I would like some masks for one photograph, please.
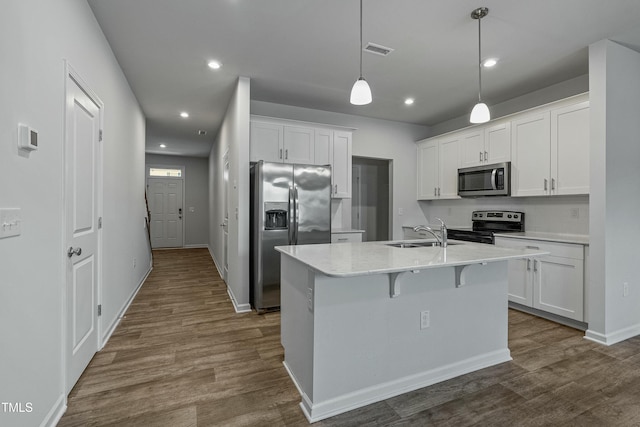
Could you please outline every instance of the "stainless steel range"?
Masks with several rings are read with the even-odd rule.
[[[472,230],[456,229],[448,229],[448,238],[452,239],[489,244],[494,244],[494,233],[524,232],[525,228],[525,214],[522,212],[508,211],[474,211],[472,214]]]

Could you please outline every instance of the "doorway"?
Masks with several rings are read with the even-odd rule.
[[[65,392],[69,393],[99,348],[100,330],[100,299],[102,224],[102,128],[104,104],[67,62],[65,79],[64,197],[65,287],[65,377]]]
[[[184,170],[180,167],[168,167],[148,166],[147,195],[149,204],[151,244],[152,248],[170,248],[183,247],[184,223],[183,219],[184,215],[183,209],[184,201],[183,193],[184,181]]]
[[[353,156],[352,161],[352,228],[364,230],[363,241],[384,241],[390,239],[391,221],[392,216],[390,210],[392,197],[391,190],[391,160],[385,159],[375,159]]]

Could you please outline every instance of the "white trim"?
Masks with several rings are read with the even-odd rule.
[[[249,303],[242,304],[238,304],[236,299],[234,295],[233,294],[232,290],[227,284],[227,292],[231,300],[234,307],[235,312],[238,313],[243,313],[250,312],[252,311],[251,306]]]
[[[193,249],[208,248],[208,245],[206,244],[192,244],[188,245],[183,245],[183,248],[186,249]]]
[[[208,250],[211,257],[213,261],[217,271],[222,280],[224,281],[224,278],[222,274],[222,271],[215,257],[211,247],[208,244],[207,246]]]
[[[153,269],[151,265],[143,278],[136,287],[131,295],[128,299],[124,304],[116,317],[110,326],[102,339],[99,350],[102,350],[119,324],[121,320],[124,316],[129,307],[137,295],[137,294],[148,277]]]
[[[59,422],[62,417],[66,411],[67,407],[66,402],[66,397],[64,393],[61,393],[58,398],[52,407],[49,411],[40,425],[40,427],[55,427]]]
[[[624,341],[635,336],[640,335],[640,324],[636,324],[607,334],[602,334],[598,332],[591,330],[590,329],[586,331],[584,338],[590,341],[608,346]]]
[[[472,372],[512,360],[509,349],[502,349],[476,356],[438,368],[383,383],[317,403],[313,403],[306,394],[300,392],[302,399],[300,406],[309,422],[315,422],[377,402]],[[295,378],[284,361],[285,367],[296,387],[301,390]]]

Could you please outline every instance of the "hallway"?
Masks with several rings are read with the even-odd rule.
[[[105,348],[96,355],[69,396],[68,409],[58,426],[304,426],[308,425],[299,407],[300,397],[282,364],[283,354],[279,334],[280,314],[235,313],[224,286],[206,249],[154,250],[155,267]],[[607,426],[638,425],[640,416],[640,336],[607,348],[585,340],[581,332],[524,313],[509,310],[509,346],[514,360],[395,397],[319,422],[313,426],[409,425],[422,426],[592,425]]]

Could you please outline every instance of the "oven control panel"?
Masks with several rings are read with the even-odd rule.
[[[524,212],[506,211],[474,211],[472,214],[472,221],[483,221],[506,222],[522,222],[524,219]]]

